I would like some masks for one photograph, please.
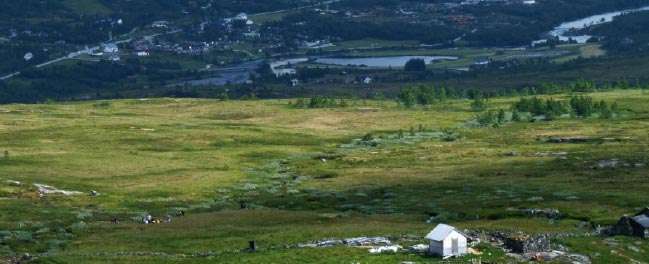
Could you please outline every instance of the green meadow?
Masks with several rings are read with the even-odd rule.
[[[392,101],[351,100],[345,108],[301,109],[294,107],[296,100],[229,101],[164,98],[0,106],[0,152],[6,151],[0,162],[0,258],[8,259],[27,252],[34,256],[33,263],[106,263],[125,262],[148,263],[359,263],[439,262],[436,258],[410,252],[371,254],[365,249],[342,246],[323,248],[292,248],[299,243],[323,239],[368,236],[417,237],[401,242],[402,247],[426,242],[420,239],[440,221],[463,228],[502,231],[522,231],[532,234],[582,233],[593,232],[595,227],[611,225],[623,214],[632,214],[649,205],[647,169],[632,166],[649,162],[649,93],[639,90],[619,90],[587,94],[595,99],[618,103],[620,112],[612,118],[562,118],[539,122],[508,122],[498,127],[478,127],[472,121],[481,113],[471,112],[470,100],[452,100],[409,110]],[[592,263],[629,263],[631,259],[645,261],[649,245],[645,240],[625,237],[554,239],[572,252],[590,256]],[[461,260],[510,261],[500,249],[482,243],[483,256],[466,256]],[[525,209],[557,209],[564,215],[560,220],[532,217],[521,212]],[[82,192],[75,195],[52,194],[40,195],[36,184],[45,184],[61,190]],[[487,107],[508,109],[519,97],[489,99]],[[632,165],[622,168],[592,169],[597,162],[614,160]],[[616,139],[579,143],[548,143],[549,138]],[[170,223],[142,225],[141,218],[149,214],[160,219],[172,218]],[[245,253],[249,240],[255,240],[260,250]],[[561,101],[570,98],[568,94],[545,96]],[[184,217],[175,217],[177,211],[185,211]],[[90,196],[92,189],[101,195]]]

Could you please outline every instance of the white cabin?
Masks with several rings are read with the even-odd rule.
[[[425,238],[429,240],[429,255],[438,255],[444,258],[455,256],[459,256],[467,254],[467,240],[466,236],[460,232],[454,227],[444,224],[438,224]]]

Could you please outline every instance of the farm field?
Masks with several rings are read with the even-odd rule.
[[[569,44],[559,45],[552,49],[548,47],[533,48],[524,50],[516,49],[492,48],[432,49],[417,48],[419,43],[413,42],[393,42],[369,39],[369,40],[336,43],[336,46],[326,48],[326,50],[357,49],[347,55],[349,57],[378,57],[401,56],[457,56],[458,60],[446,60],[434,63],[428,66],[432,69],[449,69],[466,68],[472,65],[478,60],[490,59],[496,61],[506,61],[514,59],[524,60],[538,58],[547,58],[557,63],[564,63],[577,58],[591,58],[606,55],[605,51],[601,49],[601,45],[597,44]]]
[[[405,247],[426,242],[422,238],[439,222],[473,230],[522,231],[531,234],[591,234],[597,226],[612,226],[621,215],[635,213],[648,205],[649,174],[644,166],[594,169],[595,165],[606,160],[639,165],[648,163],[649,93],[642,90],[618,90],[584,94],[619,105],[620,113],[612,119],[588,118],[562,118],[540,122],[508,123],[498,127],[477,127],[472,121],[479,113],[471,111],[471,100],[452,100],[409,110],[392,101],[350,100],[347,107],[304,109],[294,107],[296,100],[224,101],[204,99],[138,99],[30,105],[0,105],[0,152],[6,151],[0,162],[0,205],[5,213],[0,215],[0,258],[32,254],[34,263],[104,263],[127,262],[150,263],[350,263],[439,262],[437,258],[411,252],[371,254],[366,249],[343,246],[320,248],[295,248],[300,243],[335,238],[374,236],[405,238],[399,244]],[[593,263],[626,263],[636,260],[646,262],[649,245],[646,240],[626,237],[577,237],[552,239],[572,253],[588,256]],[[477,246],[486,254],[466,257],[460,260],[512,261],[500,248],[484,243]],[[562,212],[559,220],[522,214],[526,209],[550,209]],[[488,108],[508,109],[519,97],[489,99]],[[549,143],[550,138],[616,139],[579,143]],[[35,183],[61,190],[81,192],[70,195],[51,193],[41,195]],[[171,222],[145,225],[140,221],[148,214]],[[254,252],[243,251],[253,239],[260,249]],[[561,94],[539,97],[566,100],[572,95]]]

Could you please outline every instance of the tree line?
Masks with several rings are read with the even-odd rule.
[[[337,99],[332,97],[318,96],[313,96],[308,99],[302,98],[298,98],[294,106],[296,108],[327,108],[344,107],[348,107],[348,102],[344,99]]]
[[[591,97],[581,95],[579,96],[573,96],[567,101],[561,101],[550,98],[543,100],[536,97],[526,98],[522,98],[517,102],[512,105],[512,110],[519,112],[528,112],[534,115],[544,115],[548,117],[551,117],[569,114],[576,117],[589,117],[595,114],[598,114],[602,117],[608,118],[610,117],[619,110],[616,102],[610,104],[603,100],[599,101],[596,101]]]
[[[476,115],[476,120],[480,126],[484,126],[497,127],[509,122],[539,121],[542,120],[553,120],[558,117],[585,118],[596,116],[603,119],[608,119],[613,117],[619,113],[617,102],[609,103],[603,100],[597,101],[590,97],[581,95],[579,96],[573,96],[568,100],[556,100],[549,98],[544,100],[535,96],[530,98],[522,98],[518,101],[513,103],[510,110],[501,109],[490,109],[481,113]]]
[[[564,93],[605,91],[617,89],[648,89],[649,85],[638,81],[630,82],[626,80],[615,82],[607,82],[602,84],[598,84],[593,81],[580,79],[566,84],[543,83],[537,87],[525,87],[518,89],[501,90],[496,92],[492,91],[484,91],[473,89],[464,89],[462,90],[451,87],[435,87],[427,85],[414,85],[401,88],[396,100],[405,107],[410,108],[426,106],[445,101],[448,99],[459,99],[463,98],[473,100],[470,107],[474,111],[482,111],[486,109],[487,101],[492,98],[499,97],[522,96],[548,95]],[[544,111],[528,111],[540,113]],[[554,109],[552,105],[549,109]]]

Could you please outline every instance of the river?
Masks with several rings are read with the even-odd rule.
[[[551,31],[547,33],[552,36],[557,37],[562,41],[568,41],[571,39],[580,43],[585,43],[594,36],[589,35],[569,36],[567,33],[573,29],[577,30],[586,28],[595,25],[611,22],[617,16],[628,13],[632,12],[641,11],[645,11],[649,10],[649,5],[644,7],[624,10],[599,14],[576,20],[563,23],[556,27]],[[533,41],[532,45],[546,42],[547,39]]]

